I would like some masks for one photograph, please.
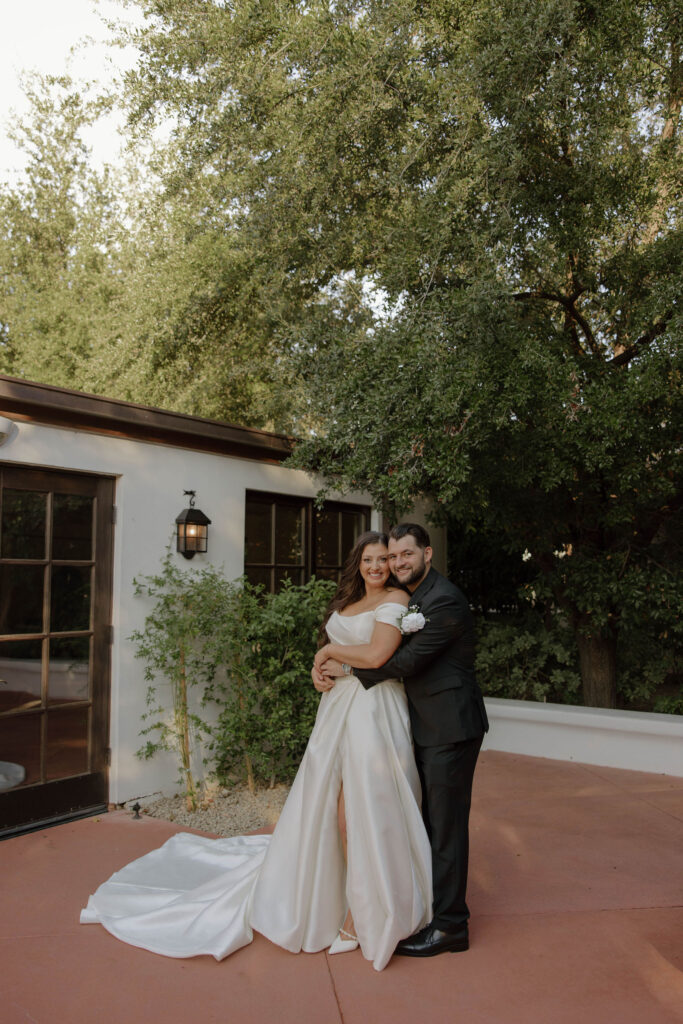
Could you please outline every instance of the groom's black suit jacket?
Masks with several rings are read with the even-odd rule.
[[[475,647],[475,632],[473,619],[465,596],[458,588],[434,569],[430,571],[411,596],[410,605],[418,605],[427,621],[422,630],[409,636],[391,658],[379,669],[353,669],[365,689],[389,678],[402,678],[406,688],[414,740],[420,746],[434,746],[482,736],[488,729],[488,721],[482,695],[476,680],[474,667]]]

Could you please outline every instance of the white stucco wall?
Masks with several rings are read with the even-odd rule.
[[[156,572],[175,529],[175,517],[187,504],[182,491],[192,489],[197,492],[196,505],[210,517],[208,554],[195,556],[190,562],[174,552],[181,569],[199,570],[209,564],[222,569],[230,580],[243,574],[245,511],[245,490],[254,489],[308,497],[315,496],[319,485],[303,472],[261,462],[19,421],[0,451],[0,461],[35,466],[116,476],[117,523],[114,528],[113,625],[110,743],[112,755],[109,798],[114,804],[157,792],[174,793],[177,769],[172,755],[158,755],[150,761],[141,761],[134,754],[141,745],[140,731],[146,688],[143,663],[135,658],[133,644],[127,639],[135,629],[142,629],[151,603],[134,595],[133,578]],[[370,505],[368,495],[350,494],[339,500]],[[373,512],[372,526],[378,528],[378,516]]]

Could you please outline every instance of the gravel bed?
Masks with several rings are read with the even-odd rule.
[[[141,800],[143,814],[173,822],[180,825],[222,836],[230,836],[246,834],[276,823],[289,791],[289,786],[279,785],[271,789],[261,789],[252,794],[246,785],[222,790],[205,799],[196,811],[187,811],[183,795],[157,799],[150,802]]]

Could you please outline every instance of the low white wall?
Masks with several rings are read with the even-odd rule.
[[[483,748],[540,757],[678,776],[683,776],[683,716],[592,708],[486,697],[485,701],[490,723],[490,730],[485,739]]]

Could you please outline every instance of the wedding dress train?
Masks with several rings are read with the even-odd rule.
[[[297,774],[273,835],[210,839],[180,832],[156,850],[120,869],[91,896],[80,922],[99,923],[124,942],[172,957],[210,954],[219,960],[252,941],[254,929],[287,950],[314,952],[330,947],[350,907],[363,955],[380,971],[388,962],[398,941],[419,929],[431,919],[431,851],[419,808],[420,784],[413,756],[406,697],[402,683],[391,679],[365,690],[355,676],[347,676],[321,697],[317,718]],[[396,624],[404,606],[388,601],[376,608],[350,617],[334,613],[326,627],[334,643],[357,644],[369,641],[376,620]],[[345,801],[348,866],[344,861],[337,819],[337,805],[342,781]]]

